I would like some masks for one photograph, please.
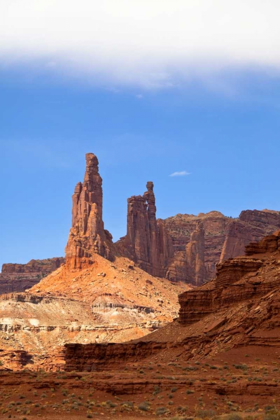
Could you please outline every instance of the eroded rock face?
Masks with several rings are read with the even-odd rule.
[[[113,250],[112,237],[108,231],[104,230],[104,225],[102,217],[103,200],[102,181],[98,168],[98,158],[93,154],[89,152],[86,156],[86,170],[83,184],[80,182],[76,185],[72,199],[73,203],[72,212],[72,227],[70,231],[68,242],[65,250],[66,258],[66,263],[69,268],[80,269],[88,266],[93,263],[94,254],[98,254],[110,260],[113,259]]]
[[[239,364],[235,368],[248,368],[245,357],[252,354],[256,355],[266,362],[271,359],[279,359],[280,337],[279,333],[280,327],[280,230],[273,235],[269,235],[259,242],[247,246],[247,255],[228,260],[218,265],[216,279],[196,289],[185,292],[179,296],[180,310],[178,319],[156,331],[133,342],[121,344],[90,344],[85,346],[77,344],[66,345],[65,352],[65,370],[79,370],[84,371],[112,369],[118,369],[121,360],[133,363],[143,361],[167,363],[174,360],[178,363],[188,360],[197,361],[198,365],[214,358],[219,361],[223,357],[231,361],[235,359]],[[262,395],[271,395],[271,387],[268,392],[262,389]],[[255,385],[252,394],[257,395],[258,391]],[[225,393],[218,390],[218,394]],[[233,388],[229,393],[233,394]],[[243,359],[244,365],[240,364]]]
[[[15,292],[22,292],[30,288],[34,285],[38,283],[41,279],[45,277],[58,268],[65,262],[65,258],[59,257],[61,258],[55,258],[40,260],[32,260],[26,264],[3,264],[2,269],[2,273],[0,273],[0,294]]]
[[[186,247],[186,255],[187,267],[189,271],[188,276],[189,282],[194,283],[197,285],[201,285],[205,280],[206,276],[205,259],[204,261],[205,255],[205,233],[203,227],[203,225],[199,222],[195,231],[191,235],[190,241]]]
[[[224,261],[244,254],[246,246],[253,241],[258,241],[267,235],[271,234],[280,228],[280,217],[279,212],[267,210],[262,211],[252,210],[242,211],[238,219],[235,219],[224,216],[222,213],[215,211],[197,216],[184,214],[166,219],[163,222],[165,229],[172,240],[174,253],[174,257],[169,260],[167,267],[165,267],[165,276],[171,280],[175,281],[179,280],[189,282],[196,285],[200,285],[214,278],[216,270],[216,264]],[[197,233],[198,225],[200,226],[201,232]],[[204,234],[200,233],[204,230]]]
[[[230,259],[217,265],[217,274],[215,279],[207,284],[193,291],[186,292],[179,296],[180,309],[179,316],[179,321],[185,325],[194,323],[203,318],[211,313],[215,313],[222,309],[232,305],[237,305],[241,302],[265,295],[279,286],[280,265],[280,230],[271,235],[267,236],[259,242],[249,244],[246,248],[246,256]]]
[[[156,214],[155,197],[153,189],[154,186],[152,182],[147,182],[147,190],[143,196],[134,196],[128,199],[127,226],[127,235],[117,243],[117,248],[120,254],[124,255],[131,259],[143,269],[154,276],[164,277],[166,268],[170,259],[173,255],[173,249],[171,239],[167,233],[162,222],[156,220]]]

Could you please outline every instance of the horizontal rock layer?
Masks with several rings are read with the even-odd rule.
[[[15,292],[22,292],[30,288],[34,285],[38,283],[41,279],[45,277],[58,268],[65,262],[65,259],[61,257],[62,258],[54,258],[42,260],[32,260],[26,264],[3,264],[2,269],[2,273],[0,273],[0,294]]]

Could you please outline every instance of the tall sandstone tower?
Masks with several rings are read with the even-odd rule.
[[[72,225],[65,251],[66,255],[66,263],[69,268],[80,269],[92,264],[94,260],[94,254],[96,253],[108,259],[113,259],[113,254],[112,249],[113,247],[111,234],[106,230],[104,230],[104,225],[102,217],[103,200],[102,179],[99,173],[97,156],[89,152],[86,156],[86,169],[83,183],[79,182],[76,186],[72,198],[73,203],[72,210]]]
[[[126,256],[136,262],[141,268],[154,276],[164,277],[166,268],[168,265],[169,259],[173,257],[173,251],[172,242],[161,221],[156,219],[156,214],[155,197],[153,189],[154,185],[153,182],[147,182],[147,191],[141,196],[133,196],[128,199],[127,224],[127,235],[119,240],[116,245],[119,253]]]

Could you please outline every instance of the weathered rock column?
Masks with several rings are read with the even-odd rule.
[[[79,182],[76,186],[72,198],[73,203],[72,212],[72,227],[70,231],[68,242],[65,250],[66,254],[66,263],[69,268],[82,268],[90,265],[93,261],[93,256],[96,253],[108,259],[113,259],[112,246],[112,238],[109,232],[104,229],[104,225],[102,217],[103,200],[102,181],[98,168],[98,158],[93,154],[89,152],[86,156],[86,169],[83,183]]]
[[[160,220],[156,220],[156,215],[155,196],[153,190],[153,182],[147,182],[147,190],[143,196],[134,196],[128,199],[127,228],[127,235],[117,243],[117,247],[122,255],[125,255],[133,260],[144,270],[155,276],[164,277],[166,268],[169,260],[173,255],[173,249],[171,240]]]

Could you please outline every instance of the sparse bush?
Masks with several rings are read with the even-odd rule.
[[[139,410],[145,411],[149,411],[150,407],[150,404],[147,402],[145,401],[141,403],[138,405]]]
[[[156,409],[156,415],[158,416],[166,414],[168,411],[168,409],[164,407],[160,407]]]

